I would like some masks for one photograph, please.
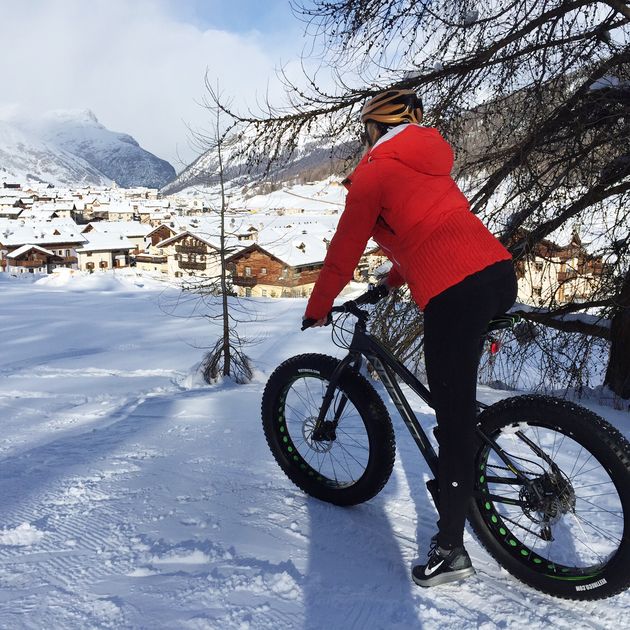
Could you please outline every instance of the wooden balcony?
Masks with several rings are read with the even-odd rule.
[[[252,287],[256,285],[258,281],[258,276],[244,276],[232,275],[232,283],[237,286]]]
[[[180,269],[195,270],[205,271],[207,268],[205,263],[201,262],[179,261],[178,265]]]
[[[47,267],[48,263],[44,260],[37,260],[33,261],[27,260],[17,260],[17,261],[9,259],[9,265],[14,267],[35,268]]]
[[[194,254],[199,254],[203,255],[208,253],[207,248],[205,245],[192,246],[188,245],[176,245],[175,249],[177,253]]]

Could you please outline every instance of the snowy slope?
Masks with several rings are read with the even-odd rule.
[[[284,477],[269,454],[260,426],[259,407],[265,380],[280,360],[300,352],[341,352],[331,345],[328,329],[299,333],[298,326],[305,303],[300,300],[250,301],[260,318],[242,332],[260,341],[249,349],[258,373],[250,385],[203,385],[193,370],[215,335],[202,317],[188,317],[199,304],[180,300],[173,290],[147,279],[116,273],[51,277],[35,283],[0,275],[0,325],[5,334],[0,375],[0,410],[2,418],[0,495],[0,628],[356,629],[463,628],[623,628],[630,617],[630,592],[604,602],[578,603],[549,598],[518,583],[495,564],[468,534],[467,541],[478,575],[462,584],[425,591],[414,586],[409,577],[410,566],[425,553],[436,518],[423,485],[428,471],[404,427],[397,421],[398,452],[393,476],[381,494],[367,504],[346,510],[307,498]],[[627,413],[598,408],[629,437]],[[434,416],[422,403],[414,407],[430,426]],[[506,394],[483,388],[482,398],[489,402]]]
[[[236,135],[227,138],[223,146],[222,156],[225,180],[235,186],[255,184],[261,181],[287,182],[307,172],[317,172],[318,176],[313,179],[322,179],[333,173],[342,172],[348,168],[339,165],[342,161],[355,154],[359,150],[357,138],[349,131],[333,140],[329,138],[322,139],[321,135],[303,129],[297,138],[295,152],[280,157],[269,173],[265,172],[267,165],[267,154],[262,152],[258,158],[259,163],[249,167],[245,165],[244,159],[240,154],[243,150],[247,136],[243,139]],[[161,191],[165,194],[175,194],[188,188],[211,185],[218,188],[218,153],[215,147],[201,155]],[[256,163],[256,157],[251,162]]]

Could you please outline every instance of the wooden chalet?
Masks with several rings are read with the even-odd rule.
[[[591,255],[587,251],[578,234],[574,232],[569,243],[563,246],[546,239],[535,244],[533,248],[515,264],[519,287],[518,300],[524,303],[538,306],[547,302],[551,297],[558,304],[586,301],[592,294],[600,276],[604,273],[605,265],[601,258]],[[517,241],[526,236],[526,231],[519,231],[513,239]]]
[[[160,256],[167,256],[167,272],[170,277],[181,278],[193,276],[210,278],[219,275],[219,251],[216,246],[198,234],[188,231],[184,231],[158,243],[155,247],[160,252]],[[137,256],[136,261],[141,258]]]
[[[65,266],[65,261],[63,257],[56,254],[52,251],[36,245],[27,244],[7,254],[3,261],[6,271],[13,274],[30,273],[38,273],[47,274],[52,273],[53,268]]]
[[[311,262],[295,265],[287,262],[255,243],[228,258],[227,262],[233,286],[239,295],[245,297],[305,297],[309,296],[322,268],[323,261]]]

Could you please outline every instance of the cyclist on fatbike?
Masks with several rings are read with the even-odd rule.
[[[344,180],[348,189],[345,207],[303,317],[324,326],[335,298],[350,280],[370,238],[374,239],[393,264],[384,284],[389,290],[407,283],[414,301],[424,313],[424,348],[427,378],[437,418],[439,451],[438,482],[438,533],[432,538],[427,563],[413,567],[412,576],[415,583],[427,587],[462,579],[475,573],[462,541],[467,509],[473,490],[477,374],[482,338],[492,318],[510,308],[516,299],[517,285],[511,255],[471,211],[467,200],[450,175],[454,159],[452,148],[435,128],[421,126],[423,112],[422,101],[413,90],[389,90],[372,97],[363,107],[361,117],[365,127],[366,152],[351,176]]]

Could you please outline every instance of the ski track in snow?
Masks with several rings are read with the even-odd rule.
[[[296,353],[315,351],[337,353],[326,331],[298,332],[303,301],[260,302],[266,318],[248,331],[262,337],[249,351],[259,371],[253,384],[204,386],[192,371],[201,359],[200,340],[210,335],[206,321],[171,318],[158,307],[158,292],[63,294],[15,281],[1,284],[0,324],[13,332],[4,345],[0,374],[0,409],[4,425],[0,440],[0,628],[262,628],[404,629],[411,628],[621,628],[630,619],[629,593],[602,602],[580,603],[550,598],[523,585],[499,568],[468,534],[466,541],[478,574],[466,582],[424,592],[410,581],[410,567],[424,556],[436,519],[424,485],[429,472],[401,423],[397,420],[398,460],[391,479],[379,496],[364,505],[344,510],[306,497],[284,477],[268,451],[258,417],[264,380],[281,360]],[[419,402],[415,407],[431,423],[432,413]],[[487,401],[499,394],[488,389]]]

